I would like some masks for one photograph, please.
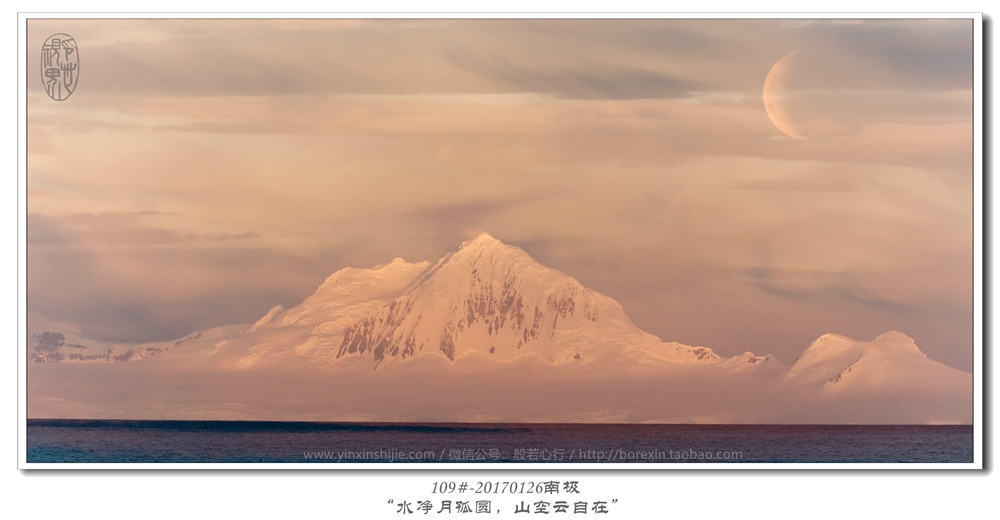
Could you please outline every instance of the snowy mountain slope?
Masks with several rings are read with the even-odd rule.
[[[773,381],[773,393],[788,403],[788,414],[799,417],[804,422],[823,422],[825,417],[850,418],[842,422],[867,423],[970,423],[973,416],[973,374],[958,370],[928,358],[907,335],[892,330],[869,342],[856,340],[835,334],[827,334],[815,340],[787,370]]]
[[[279,306],[274,308],[251,327],[239,334],[224,338],[212,345],[210,363],[244,369],[260,365],[264,366],[304,360],[312,363],[327,364],[336,361],[336,352],[342,343],[345,331],[402,293],[411,282],[429,266],[429,262],[408,263],[397,257],[390,263],[369,269],[345,268],[333,274],[310,296],[299,305],[286,310]]]
[[[805,386],[821,388],[823,392],[831,394],[865,390],[876,391],[887,386],[906,387],[925,386],[932,382],[952,382],[965,379],[971,375],[929,359],[917,346],[913,339],[900,332],[890,331],[879,336],[871,342],[859,341],[834,334],[827,334],[815,340],[791,366],[783,377],[783,383],[792,386]]]

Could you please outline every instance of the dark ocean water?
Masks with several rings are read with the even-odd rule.
[[[820,463],[849,462],[973,462],[973,426],[741,425],[489,424],[421,424],[195,421],[36,420],[27,421],[27,462],[41,463],[193,463],[414,462],[572,463],[777,462]]]

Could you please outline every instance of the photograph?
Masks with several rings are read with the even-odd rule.
[[[19,343],[24,441],[18,468],[571,469],[982,468],[983,300],[982,15],[860,16],[291,16],[93,16],[23,16],[23,315]],[[577,479],[565,475],[548,479],[469,479],[469,493],[524,497],[519,513],[614,513],[611,495],[573,502]],[[453,502],[387,503],[378,506],[397,514],[463,513]],[[442,476],[428,496],[454,493],[464,480]]]

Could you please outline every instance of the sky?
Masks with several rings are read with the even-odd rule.
[[[773,353],[788,364],[815,338],[831,332],[866,341],[892,329],[910,335],[929,357],[962,370],[973,369],[973,24],[964,20],[34,20],[28,23],[28,57],[39,56],[44,39],[57,32],[73,35],[80,53],[79,83],[66,101],[51,101],[42,86],[39,60],[28,60],[28,310],[103,340],[138,342],[173,339],[212,326],[256,321],[275,305],[295,306],[343,266],[369,267],[401,257],[411,262],[437,259],[484,231],[619,302],[638,327],[667,341],[707,346],[724,356]],[[765,80],[776,62],[794,51],[780,83],[785,116],[804,140],[787,135],[770,119],[762,98]]]

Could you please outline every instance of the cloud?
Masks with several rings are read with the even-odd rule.
[[[817,191],[840,192],[852,191],[858,187],[854,182],[844,178],[830,178],[823,180],[795,179],[769,180],[760,180],[740,183],[736,185],[736,189],[755,190],[798,191]]]
[[[151,211],[128,212],[79,213],[55,216],[38,214],[28,214],[28,245],[87,245],[85,247],[162,245],[201,242],[217,242],[258,238],[260,234],[250,231],[239,233],[212,232],[198,233],[187,230],[179,230],[141,225],[140,221],[149,216],[168,216],[174,213]]]
[[[867,20],[862,24],[838,25],[831,22],[811,25],[797,30],[808,43],[810,52],[827,58],[814,60],[811,67],[817,84],[850,88],[888,88],[944,91],[970,88],[973,69],[972,52],[973,20],[929,20]]]
[[[546,200],[564,194],[564,193],[517,193],[501,197],[494,197],[458,203],[432,204],[421,206],[405,212],[403,216],[436,221],[440,224],[446,224],[464,225],[470,223],[487,214],[510,210],[526,203]]]
[[[911,310],[914,306],[906,302],[894,300],[881,295],[873,290],[872,273],[854,273],[842,271],[829,272],[782,268],[766,265],[744,268],[744,280],[759,290],[781,298],[799,302],[806,305],[813,305],[817,302],[841,299],[885,311],[898,312]]]
[[[112,252],[78,246],[61,248],[29,246],[27,283],[31,310],[56,321],[79,325],[83,335],[107,341],[139,342],[172,340],[196,331],[221,325],[253,322],[278,303],[289,307],[299,303],[337,268],[346,266],[336,252],[328,251],[308,256],[265,248],[212,247],[117,248]]]
[[[460,67],[517,92],[542,93],[570,99],[621,99],[676,98],[683,97],[700,86],[690,81],[655,71],[604,64],[575,68],[561,67],[529,68],[518,62],[511,62],[501,58],[486,60],[465,53],[448,56],[450,61]]]

